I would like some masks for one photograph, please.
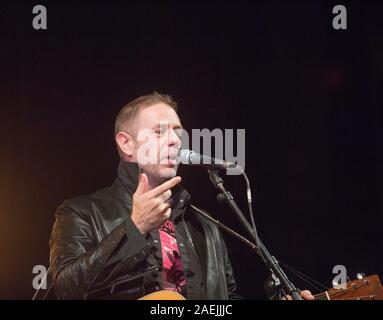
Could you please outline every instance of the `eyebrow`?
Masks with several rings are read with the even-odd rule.
[[[167,127],[169,123],[168,124],[164,124],[160,125],[161,124],[156,124],[153,128],[153,130],[158,129],[167,128]],[[183,127],[180,123],[180,125],[176,125],[172,128],[177,129],[183,129]]]

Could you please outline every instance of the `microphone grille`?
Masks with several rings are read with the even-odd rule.
[[[187,149],[180,149],[178,155],[178,162],[181,163],[186,164],[190,162],[190,157],[191,151]]]

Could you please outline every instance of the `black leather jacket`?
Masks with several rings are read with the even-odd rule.
[[[90,195],[80,196],[66,201],[58,207],[50,241],[50,267],[56,295],[60,299],[135,299],[148,293],[162,288],[161,273],[162,263],[161,248],[158,229],[143,237],[130,218],[132,195],[137,187],[138,169],[136,164],[120,161],[117,178],[111,187],[102,189]],[[184,188],[180,187],[173,190],[174,203],[171,218],[174,222],[178,244],[186,278],[186,286],[184,294],[188,299],[233,299],[238,298],[233,272],[222,236],[216,226],[192,210],[190,206],[190,197]]]

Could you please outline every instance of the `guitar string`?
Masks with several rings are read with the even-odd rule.
[[[364,286],[364,284],[362,284],[352,287],[350,287],[340,291],[327,291],[331,289],[325,286],[313,279],[281,261],[279,262],[287,268],[285,269],[287,269],[294,273],[300,278],[307,283],[311,285],[319,291],[321,290],[313,284],[315,283],[317,284],[326,290],[325,292],[322,292],[315,295],[314,296],[316,299],[325,298],[327,299],[332,297],[332,298],[338,295],[346,293],[352,290],[354,290]],[[314,283],[309,283],[309,281],[311,281]],[[307,277],[307,279],[304,278]]]
[[[352,288],[348,288],[340,291],[327,291],[327,295],[331,297],[332,297],[341,293],[347,293]],[[314,296],[320,296],[318,297],[325,296],[326,294],[326,292],[322,293],[319,294]],[[359,286],[359,287],[355,287],[352,289],[356,289],[358,288],[362,286]]]
[[[307,275],[288,265],[282,261],[279,261],[279,263],[283,265],[285,268],[289,270],[298,277],[302,279],[305,282],[310,285],[318,291],[329,290],[329,288]],[[321,287],[322,289],[318,288]]]
[[[364,286],[364,284],[360,284],[360,285],[352,287],[347,288],[343,290],[337,291],[327,291],[327,294],[331,297],[335,297],[333,296],[338,295],[340,294],[349,292],[350,290],[354,290]],[[322,293],[320,293],[314,296],[315,297],[324,297],[326,294],[326,292]]]

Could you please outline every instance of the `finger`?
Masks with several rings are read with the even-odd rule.
[[[166,217],[166,216],[168,213],[168,211],[171,211],[171,208],[169,204],[168,203],[164,203],[159,206],[159,211],[162,216]],[[169,215],[170,217],[170,212]]]
[[[302,292],[301,290],[301,295],[303,299],[308,300],[314,300],[315,298],[309,290],[303,290]]]
[[[164,202],[166,202],[170,200],[172,195],[172,194],[171,190],[167,190],[167,191],[162,194],[161,194],[158,196],[156,197],[162,200]]]
[[[181,177],[177,176],[167,181],[148,192],[148,195],[151,197],[156,197],[159,195],[172,188],[181,182]]]
[[[164,217],[165,221],[169,219],[171,214],[171,208],[170,208],[166,210],[164,214]]]
[[[142,195],[143,194],[147,191],[148,183],[148,179],[145,173],[142,173],[140,176],[139,184],[138,185],[135,193],[138,195]]]

